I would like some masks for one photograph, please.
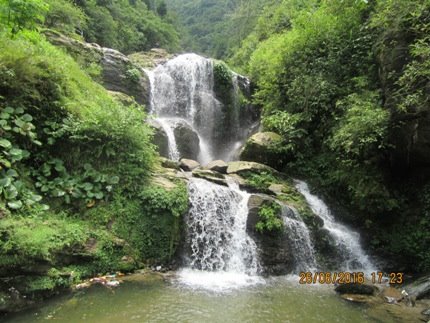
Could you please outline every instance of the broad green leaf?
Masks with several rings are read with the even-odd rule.
[[[0,146],[7,149],[11,147],[12,145],[10,141],[6,139],[0,139]]]
[[[31,122],[33,120],[32,116],[28,114],[23,114],[25,115],[21,116],[22,120],[26,122]]]
[[[0,187],[8,187],[11,183],[11,179],[9,177],[5,177],[5,178],[0,179]]]
[[[102,192],[99,192],[95,194],[94,195],[95,198],[100,200],[101,199],[105,196],[104,195]]]
[[[84,183],[84,184],[82,188],[87,191],[91,191],[93,188],[94,187],[93,184],[92,184],[88,182]]]
[[[23,205],[23,203],[22,202],[18,200],[19,201],[12,201],[7,203],[8,207],[12,209],[20,209]]]
[[[118,176],[114,176],[110,178],[109,177],[108,182],[110,184],[118,184],[120,179]]]
[[[9,169],[6,173],[8,177],[17,177],[19,176],[17,172],[13,169]]]

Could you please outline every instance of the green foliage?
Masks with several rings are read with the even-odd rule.
[[[231,71],[225,63],[221,61],[216,61],[213,68],[214,77],[214,81],[216,85],[220,90],[220,91],[225,90],[229,91],[232,87],[232,76],[233,76]]]
[[[49,9],[46,16],[45,22],[45,26],[49,28],[55,29],[63,33],[71,36],[76,35],[76,31],[81,31],[87,24],[87,18],[83,11],[72,2],[74,1],[66,0],[44,0],[49,5]]]
[[[299,125],[303,121],[301,114],[294,114],[284,111],[275,111],[274,113],[263,118],[263,126],[265,130],[277,133],[283,136],[284,140],[281,147],[275,147],[284,153],[286,157],[300,158],[302,153],[305,149],[309,142],[309,138],[307,136],[308,132]]]
[[[114,211],[117,215],[117,218],[113,228],[114,232],[130,242],[137,252],[137,256],[149,262],[153,262],[160,261],[165,262],[170,260],[175,253],[179,242],[180,234],[180,218],[188,208],[188,197],[185,185],[178,183],[177,187],[170,191],[156,186],[143,190],[140,196],[140,201],[135,200],[131,201],[121,201]]]
[[[25,149],[20,149],[24,146],[35,145],[41,145],[34,131],[35,127],[32,122],[33,119],[31,115],[27,114],[23,108],[13,108],[8,106],[0,110],[0,203],[5,203],[11,210],[17,210],[25,206],[29,207],[42,199],[42,196],[36,194],[25,182],[17,169],[20,161],[27,159],[30,155],[29,151]]]
[[[275,183],[279,183],[279,181],[272,173],[265,171],[264,171],[260,173],[244,172],[242,175],[246,180],[248,184],[258,189],[264,190],[268,188],[271,184]]]
[[[259,210],[258,214],[259,216],[259,220],[255,226],[256,231],[261,233],[268,232],[278,232],[282,231],[284,225],[282,220],[280,217],[281,207],[278,203],[274,202],[270,202],[262,205]]]
[[[74,200],[83,200],[89,205],[93,204],[95,200],[107,199],[111,193],[115,185],[119,183],[120,178],[117,176],[111,176],[107,174],[103,174],[97,171],[89,164],[83,164],[83,171],[73,176],[67,172],[63,162],[58,159],[52,159],[44,163],[38,170],[34,170],[32,175],[36,179],[35,186],[44,194],[51,197],[64,199],[65,203],[69,204]]]
[[[141,73],[138,69],[134,68],[133,68],[126,71],[126,76],[129,81],[133,83],[138,83],[141,77]]]
[[[387,137],[389,114],[387,110],[382,109],[379,105],[379,94],[374,92],[365,92],[359,95],[355,93],[348,96],[345,99],[338,101],[337,105],[346,111],[345,115],[340,119],[337,127],[335,128],[333,136],[329,140],[329,146],[339,157],[345,163],[349,163],[355,161],[367,161],[378,155],[378,150],[385,150],[387,145],[384,141]]]
[[[160,7],[161,12],[158,16],[155,11],[149,9],[143,0],[136,0],[132,2],[126,0],[122,0],[103,2],[92,0],[78,3],[88,18],[88,23],[83,26],[83,34],[85,39],[89,42],[95,42],[103,46],[117,49],[123,52],[128,53],[146,50],[156,47],[161,47],[171,50],[177,50],[179,43],[179,38],[178,34],[170,23],[165,11]]]
[[[33,29],[44,21],[46,13],[49,7],[43,0],[0,0],[0,24],[5,25],[11,29],[12,34],[15,34],[22,30],[27,29]]]

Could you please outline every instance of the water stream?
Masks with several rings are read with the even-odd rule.
[[[358,233],[350,229],[346,226],[336,221],[328,206],[317,196],[311,193],[308,184],[302,181],[296,180],[296,188],[305,198],[314,213],[323,219],[324,223],[324,227],[334,239],[340,254],[343,256],[343,262],[339,266],[339,270],[350,271],[355,271],[359,270],[369,273],[377,271],[375,266],[362,248],[360,242],[360,237]]]
[[[191,178],[188,185],[191,207],[185,220],[187,227],[187,238],[186,245],[188,249],[186,256],[186,269],[180,272],[181,281],[187,285],[198,286],[208,289],[225,289],[238,287],[259,282],[258,271],[258,260],[256,244],[246,232],[246,223],[248,215],[248,205],[249,194],[240,190],[237,183],[229,180],[228,187],[212,183],[203,179]]]
[[[312,244],[310,232],[297,211],[290,207],[284,205],[282,208],[282,217],[290,242],[291,248],[294,254],[295,263],[295,273],[307,271],[313,271],[317,270],[317,263],[313,244]]]

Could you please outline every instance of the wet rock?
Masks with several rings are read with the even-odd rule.
[[[216,184],[223,185],[227,186],[228,185],[225,178],[222,174],[208,170],[197,169],[193,171],[193,176],[195,177],[204,179],[212,182]]]
[[[244,161],[234,161],[228,163],[227,174],[232,174],[236,173],[239,174],[245,172],[253,172],[257,173],[266,172],[277,173],[277,171],[269,166],[254,162]]]
[[[226,174],[228,166],[223,160],[215,160],[206,165],[204,168],[208,170],[215,171],[224,174]]]
[[[188,159],[181,159],[180,162],[180,168],[184,170],[185,171],[191,171],[199,167],[200,167],[200,165],[197,161]]]
[[[252,161],[264,164],[276,168],[280,166],[280,160],[285,158],[285,156],[282,156],[277,152],[276,147],[280,145],[283,140],[281,136],[273,132],[258,132],[249,138],[246,143],[240,155],[240,160],[248,161]]]
[[[417,299],[429,298],[430,296],[430,276],[424,276],[410,284],[405,286],[404,289],[410,296],[414,296]]]
[[[156,120],[148,118],[147,123],[153,128],[154,132],[154,133],[152,141],[153,144],[158,147],[158,151],[160,155],[161,156],[167,158],[169,157],[169,152],[168,139],[167,135],[161,125]]]
[[[355,283],[352,283],[348,284],[341,284],[336,287],[334,290],[340,294],[352,294],[357,295],[355,294],[364,295],[374,295],[377,291],[377,287],[376,287],[372,285]]]
[[[194,130],[188,123],[184,122],[177,122],[174,129],[174,135],[176,140],[177,148],[181,157],[183,158],[197,160],[200,150],[200,140],[197,133]]]
[[[249,211],[246,226],[248,234],[254,239],[259,251],[259,257],[263,272],[263,274],[272,275],[280,275],[290,273],[294,265],[294,258],[290,248],[287,235],[285,231],[279,232],[269,232],[261,233],[255,230],[255,226],[260,219],[258,213],[261,206],[265,203],[276,201],[275,199],[269,196],[261,194],[255,194],[250,196],[248,203],[248,207]]]

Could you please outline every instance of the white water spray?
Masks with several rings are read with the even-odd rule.
[[[327,205],[319,198],[315,195],[311,193],[307,183],[302,181],[296,180],[296,187],[300,193],[304,196],[313,212],[324,220],[324,227],[334,239],[337,245],[336,247],[344,258],[341,269],[347,271],[353,271],[360,270],[369,273],[375,271],[375,267],[362,248],[360,242],[360,238],[358,233],[339,223],[335,220]]]

